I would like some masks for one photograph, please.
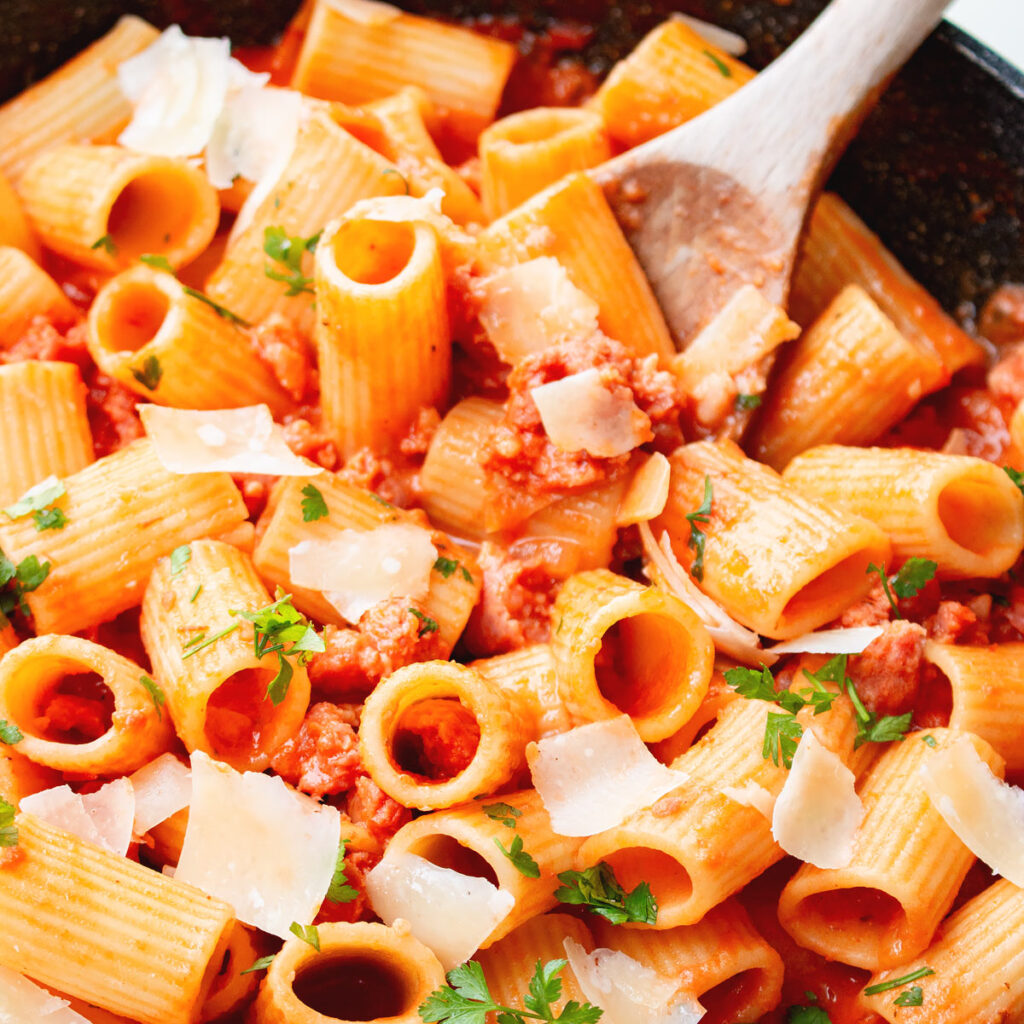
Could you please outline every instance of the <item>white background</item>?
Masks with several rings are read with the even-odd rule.
[[[1024,70],[1024,0],[955,0],[946,11],[947,18]]]

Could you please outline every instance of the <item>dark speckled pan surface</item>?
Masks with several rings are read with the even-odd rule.
[[[837,167],[830,185],[844,196],[909,269],[951,311],[969,323],[984,298],[999,284],[1024,278],[1024,76],[951,25],[944,22],[897,77]],[[177,20],[193,34],[226,34],[240,44],[272,42],[297,5],[289,0],[140,0],[114,4],[101,0],[0,0],[0,97],[9,97],[99,36],[123,13],[131,11],[163,26]],[[598,26],[580,56],[596,71],[628,52],[647,30],[673,10],[681,10],[737,31],[750,42],[749,60],[760,68],[800,33],[824,5],[823,0],[689,0],[610,4],[599,0],[575,0],[571,3],[484,2],[446,3],[436,0],[414,0],[400,4],[412,11],[459,18],[515,17],[537,31],[557,17]]]

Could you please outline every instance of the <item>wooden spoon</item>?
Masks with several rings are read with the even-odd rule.
[[[773,303],[785,303],[801,228],[813,198],[838,155],[890,78],[936,25],[950,0],[835,0],[781,57],[729,98],[693,120],[593,169],[649,278],[680,349],[722,308],[740,285],[752,282]]]

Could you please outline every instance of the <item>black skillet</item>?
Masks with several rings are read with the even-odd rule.
[[[943,23],[899,74],[850,147],[830,182],[883,239],[917,279],[968,326],[982,302],[999,284],[1024,281],[1024,75],[949,23]],[[658,0],[613,4],[603,0],[563,2],[406,0],[401,5],[415,12],[490,23],[492,32],[511,20],[524,28],[519,47],[544,46],[547,29],[561,21],[592,27],[583,46],[554,58],[579,61],[598,74],[628,52],[646,31],[673,10],[681,10],[740,32],[750,43],[749,61],[761,68],[799,34],[825,5],[825,0]],[[270,43],[281,30],[297,5],[293,0],[132,0],[123,4],[103,0],[0,0],[0,95],[9,97],[101,35],[121,14],[131,11],[161,26],[177,21],[192,34],[227,34],[238,44]]]

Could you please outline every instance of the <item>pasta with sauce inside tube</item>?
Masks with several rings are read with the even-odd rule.
[[[998,357],[982,380],[985,349],[941,310],[836,195],[820,197],[786,309],[746,283],[698,336],[675,338],[591,168],[719,103],[753,77],[730,33],[673,16],[571,104],[517,103],[525,58],[500,36],[367,0],[310,0],[271,53],[124,18],[102,39],[0,109],[0,410],[9,426],[0,479],[0,1021],[70,1024],[487,1024],[685,1024],[1024,1021],[1024,587],[1024,449],[1020,449],[1024,339],[999,318]],[[954,374],[965,370],[1001,441],[967,448],[963,428],[935,429]]]

